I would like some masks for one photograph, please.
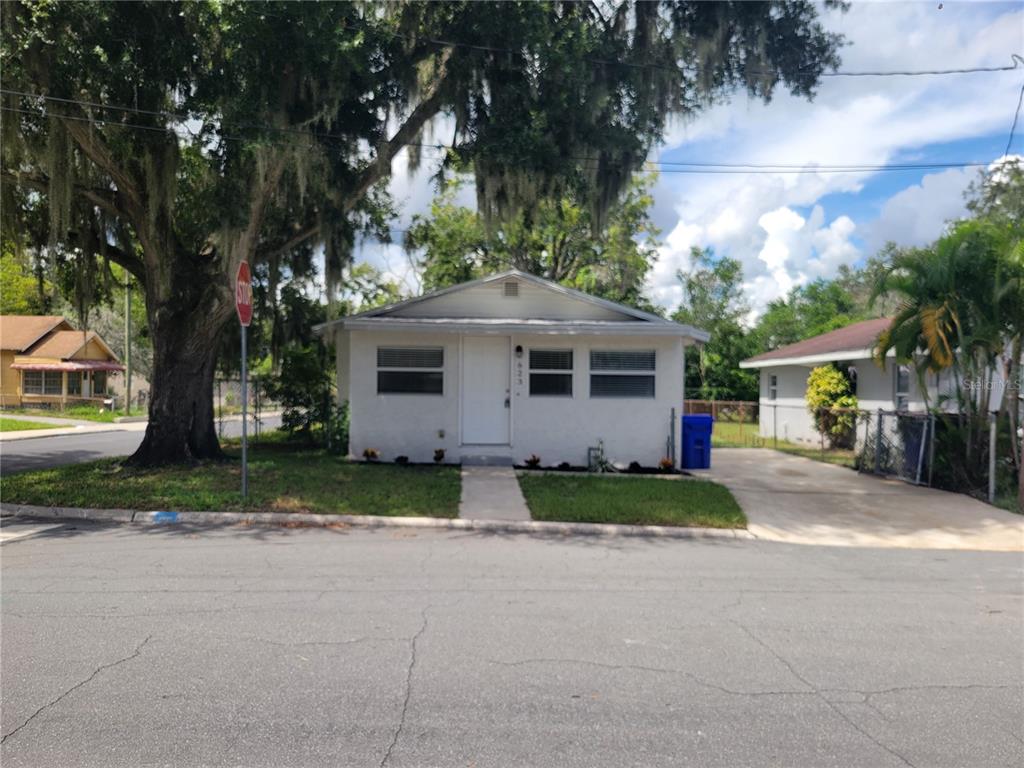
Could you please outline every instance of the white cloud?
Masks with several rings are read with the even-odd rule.
[[[669,241],[651,281],[652,298],[668,307],[679,298],[667,281],[685,264],[689,245],[708,246],[743,263],[751,303],[757,308],[804,281],[834,275],[841,265],[853,263],[864,255],[853,241],[861,233],[870,253],[888,238],[907,243],[926,241],[940,233],[944,221],[963,212],[962,191],[975,171],[960,169],[927,175],[881,206],[877,221],[865,221],[864,205],[856,216],[837,211],[828,223],[818,201],[832,193],[861,193],[872,172],[847,173],[700,175],[664,173],[655,190],[659,226],[688,234],[686,254]],[[1020,86],[1019,71],[992,75],[824,79],[813,103],[781,93],[768,105],[741,98],[712,109],[694,120],[675,123],[659,159],[792,164],[875,164],[920,160],[920,150],[927,146],[1000,133],[1007,129]],[[1009,55],[1024,44],[1024,12],[1016,5],[946,3],[942,12],[933,4],[855,4],[847,14],[825,12],[825,27],[846,34],[852,45],[843,49],[843,70],[946,68],[1010,64]],[[806,221],[795,209],[813,206]]]
[[[885,202],[877,219],[866,227],[866,240],[872,250],[877,250],[890,241],[909,246],[919,246],[930,242],[940,235],[949,221],[963,216],[966,212],[964,192],[971,180],[976,177],[976,171],[964,169],[950,169],[940,173],[925,175],[919,184],[912,185],[895,194]]]

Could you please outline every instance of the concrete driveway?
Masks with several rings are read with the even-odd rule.
[[[911,485],[898,480],[888,480],[820,462],[767,449],[715,449],[710,471],[699,473],[729,487],[749,519],[749,530],[760,538],[775,541],[816,545],[978,550],[1024,552],[1024,518],[961,495]]]

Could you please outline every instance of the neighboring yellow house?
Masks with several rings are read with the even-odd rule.
[[[0,317],[0,406],[12,407],[37,405],[62,406],[70,403],[99,402],[107,397],[108,373],[125,370],[114,353],[97,333],[90,331],[77,331],[61,316],[26,316],[4,315]]]

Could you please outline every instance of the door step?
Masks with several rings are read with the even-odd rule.
[[[499,455],[465,454],[461,456],[461,464],[465,466],[514,466],[514,461],[511,455]]]

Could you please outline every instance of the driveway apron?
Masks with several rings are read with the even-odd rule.
[[[988,505],[964,495],[915,486],[901,481],[857,473],[850,469],[766,449],[714,449],[711,469],[702,475],[728,486],[748,517],[750,532],[763,539],[793,543],[840,546],[893,547],[1024,552],[1024,517]]]

